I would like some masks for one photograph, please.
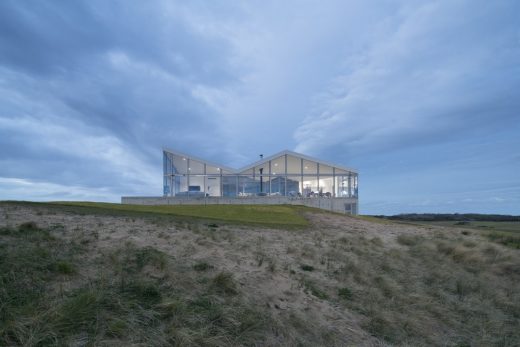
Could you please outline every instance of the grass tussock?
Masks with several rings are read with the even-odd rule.
[[[139,219],[135,216],[109,217],[90,224],[79,222],[62,225],[46,209],[42,215],[32,214],[27,223],[20,223],[21,206],[17,213],[9,214],[0,230],[0,346],[85,345],[228,346],[341,346],[345,345],[448,346],[518,346],[520,339],[520,254],[515,246],[515,235],[497,231],[405,226],[387,221],[377,224],[330,214],[332,228],[322,214],[312,230],[289,228],[256,228],[247,223],[239,227],[221,223],[212,225],[208,221],[181,219]],[[104,240],[108,234],[124,241]],[[97,212],[86,219],[102,219]]]
[[[0,345],[130,345],[134,344],[149,345],[198,346],[249,345],[262,340],[271,325],[263,310],[244,302],[237,284],[230,272],[220,272],[208,281],[199,282],[189,269],[175,268],[167,255],[151,247],[140,248],[130,244],[100,256],[89,264],[79,258],[85,249],[71,242],[65,242],[33,223],[25,223],[16,229],[6,228],[1,229],[1,235],[11,238],[13,242],[2,242],[0,246],[0,339]],[[99,269],[99,273],[86,279],[77,273],[80,265]]]
[[[363,316],[362,327],[373,335],[390,344],[405,345],[455,345],[516,346],[520,340],[520,331],[515,327],[520,325],[520,292],[516,289],[520,279],[520,271],[513,270],[520,267],[520,254],[488,243],[484,240],[450,237],[445,234],[438,234],[428,237],[417,235],[402,234],[397,237],[397,242],[406,248],[383,249],[367,246],[363,240],[352,237],[349,241],[336,245],[350,251],[349,245],[354,245],[359,252],[345,254],[338,269],[331,274],[338,280],[337,298],[341,304]]]
[[[493,241],[514,249],[520,249],[520,234],[518,233],[494,231],[495,232],[490,232],[485,235],[489,238],[489,239]]]

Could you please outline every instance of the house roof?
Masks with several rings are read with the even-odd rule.
[[[303,154],[288,150],[284,150],[282,151],[267,157],[248,165],[241,168],[236,171],[242,172],[250,169],[254,167],[259,166],[270,161],[286,154],[295,157],[325,165],[337,168],[343,170],[352,172],[357,174],[357,170],[347,167],[340,165],[335,164],[312,157]]]
[[[248,170],[261,165],[279,157],[286,155],[286,154],[295,157],[325,165],[337,168],[343,170],[355,173],[359,172],[355,169],[332,163],[289,150],[284,150],[272,155],[261,159],[255,162],[245,166],[239,169],[236,169],[219,164],[210,162],[206,160],[176,151],[163,147],[163,151],[171,153],[180,156],[192,159],[198,161],[203,162],[212,166],[218,167],[226,171],[229,171],[233,173],[241,173]]]
[[[163,151],[179,156],[195,160],[204,163],[208,164],[206,165],[214,166],[223,170],[233,172],[231,173],[236,173],[236,169],[228,167],[224,165],[218,163],[212,162],[190,155],[173,150],[163,147]]]

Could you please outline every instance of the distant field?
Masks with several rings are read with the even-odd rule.
[[[276,225],[306,226],[307,222],[301,214],[302,208],[290,206],[248,205],[168,205],[157,206],[134,205],[111,203],[87,202],[56,202],[52,205],[83,207],[93,209],[100,209],[106,211],[123,211],[145,213],[151,213],[208,219],[220,220],[228,222],[253,223]]]
[[[405,223],[440,226],[447,227],[454,227],[480,231],[482,235],[493,241],[515,249],[520,249],[520,222],[505,222],[483,221],[412,221],[400,221],[401,223]]]
[[[451,227],[468,228],[481,230],[498,231],[504,231],[511,232],[520,233],[520,222],[504,222],[482,221],[454,222],[455,221],[440,221],[428,222],[417,222],[416,223],[432,225]]]

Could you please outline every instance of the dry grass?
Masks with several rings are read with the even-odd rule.
[[[230,346],[238,345],[301,346],[388,345],[428,346],[516,346],[520,344],[520,252],[516,249],[493,241],[477,232],[445,228],[383,223],[326,213],[307,213],[308,229],[283,228],[258,225],[178,219],[154,219],[136,216],[82,214],[50,208],[0,203],[0,291],[0,345],[127,345]]]

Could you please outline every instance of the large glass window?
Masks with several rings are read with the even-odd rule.
[[[280,175],[278,176],[271,176],[270,185],[270,195],[278,195],[285,196],[285,175]]]
[[[358,176],[359,175],[355,174],[353,176],[354,183],[353,184],[353,196],[357,198],[358,196]]]
[[[315,197],[357,197],[358,191],[358,178],[357,174],[311,160],[302,159],[291,155],[282,155],[238,174],[233,171],[165,151],[163,157],[163,194],[177,196],[226,196],[230,197],[239,196],[264,196]]]
[[[305,197],[314,197],[319,195],[318,181],[316,177],[310,176],[304,176],[303,179],[303,194],[301,194]]]
[[[306,175],[311,175],[316,176],[317,174],[317,163],[312,161],[304,160],[303,163],[303,174]]]
[[[238,176],[232,175],[228,175],[230,176],[223,176],[222,178],[223,182],[222,187],[223,185],[223,196],[228,197],[233,197],[237,195],[237,192]]]
[[[219,167],[212,166],[210,165],[206,165],[206,174],[209,175],[220,175],[222,169]]]
[[[293,197],[302,196],[301,183],[301,175],[297,175],[299,176],[288,176],[287,179],[287,196]]]
[[[221,185],[220,176],[207,176],[206,179],[206,194],[209,196],[221,196]]]
[[[239,189],[238,196],[252,196],[256,195],[259,191],[259,180],[255,180],[252,176],[241,175],[240,177],[239,175]]]
[[[273,160],[271,160],[271,175],[284,175],[285,173],[285,156],[281,156]]]
[[[301,175],[301,159],[299,158],[294,157],[290,155],[287,155],[287,172],[290,176],[292,174]]]
[[[269,193],[269,162],[267,162],[255,167],[254,170],[253,174],[255,179],[259,180],[259,190],[257,194],[260,195],[265,195]]]
[[[333,167],[327,165],[321,164],[319,166],[319,170],[320,176],[323,175],[328,175],[332,176],[333,174]]]
[[[334,195],[333,192],[333,187],[334,183],[333,178],[332,176],[321,176],[320,174],[319,185],[319,196],[326,197],[331,197]]]
[[[188,170],[191,175],[196,174],[204,174],[204,164],[201,162],[190,159],[189,162],[189,166]]]
[[[350,183],[351,185],[351,180],[349,180],[349,176],[347,173],[346,175],[342,175],[336,176],[336,196],[339,197],[348,197],[352,196],[351,188]]]
[[[188,158],[175,155],[173,155],[173,163],[174,173],[179,174],[187,174],[188,172],[188,168],[187,159]]]
[[[189,191],[191,195],[195,195],[204,196],[205,190],[205,179],[204,175],[190,175],[189,180],[189,184],[188,191]]]

